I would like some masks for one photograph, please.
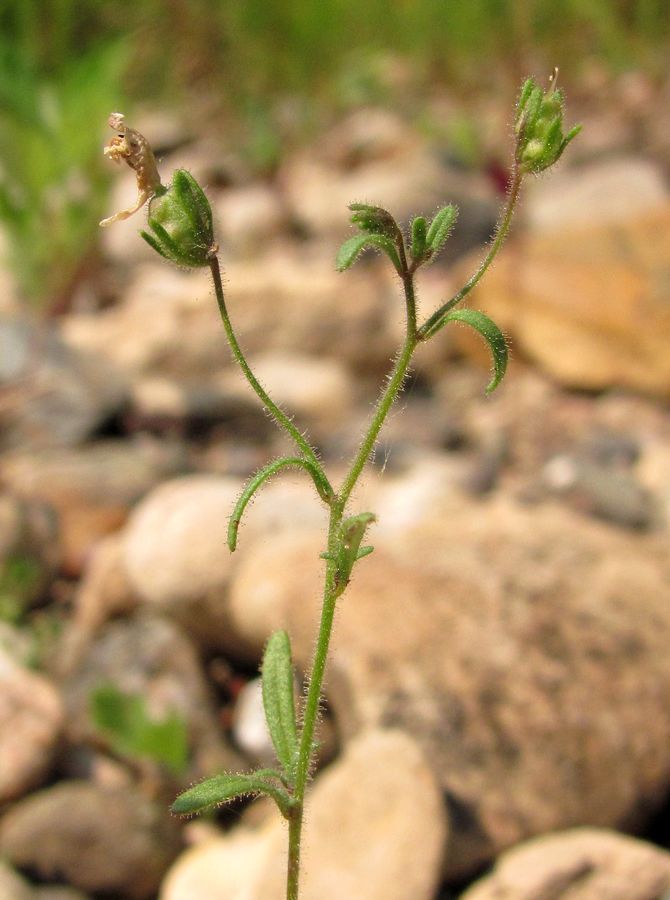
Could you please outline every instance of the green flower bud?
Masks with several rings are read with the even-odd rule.
[[[183,169],[174,171],[172,183],[166,188],[160,187],[149,204],[148,223],[151,233],[142,231],[141,235],[150,246],[167,259],[182,267],[199,267],[208,265],[216,249],[213,232],[213,223],[211,207],[202,189],[190,173]]]
[[[554,70],[550,83],[549,90],[545,92],[532,78],[527,80],[522,89],[517,107],[517,113],[515,125],[516,141],[515,159],[522,173],[540,173],[554,164],[560,157],[569,143],[581,131],[581,126],[575,126],[564,136],[563,129],[564,98],[562,92],[555,87],[558,70]]]

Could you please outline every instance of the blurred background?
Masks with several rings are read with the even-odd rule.
[[[422,348],[405,394],[385,429],[353,511],[375,510],[374,555],[362,562],[339,611],[310,817],[305,898],[535,900],[561,879],[552,897],[662,898],[670,888],[670,564],[667,551],[670,522],[670,7],[667,0],[468,1],[229,0],[17,0],[0,5],[0,896],[9,900],[280,898],[284,835],[275,813],[258,802],[185,824],[166,813],[174,794],[199,777],[271,762],[256,676],[263,645],[273,628],[289,627],[300,678],[310,663],[325,517],[300,474],[278,477],[249,510],[234,557],[225,548],[226,519],[246,478],[287,447],[232,366],[206,273],[171,269],[138,236],[145,213],[101,231],[97,222],[135,201],[135,175],[103,158],[109,113],[119,110],[154,146],[164,183],[176,167],[187,167],[204,186],[214,209],[231,317],[259,378],[309,433],[336,481],[351,457],[403,331],[400,287],[382,258],[366,256],[346,275],[334,272],[334,253],[350,232],[347,203],[364,201],[387,207],[401,223],[455,201],[461,216],[443,256],[419,275],[419,298],[424,317],[462,285],[476,267],[505,200],[516,93],[528,74],[545,81],[556,65],[567,97],[566,122],[585,126],[554,172],[527,182],[508,245],[469,303],[491,315],[510,337],[510,374],[491,399],[484,396],[489,359],[478,338],[453,327]]]

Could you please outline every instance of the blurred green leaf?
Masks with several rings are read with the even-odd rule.
[[[149,715],[144,698],[138,694],[128,694],[121,691],[113,684],[104,684],[93,691],[90,698],[92,719],[97,729],[106,736],[115,752],[133,758],[147,758],[164,765],[175,775],[183,774],[188,764],[188,737],[186,723],[181,716],[173,712],[159,720]]]

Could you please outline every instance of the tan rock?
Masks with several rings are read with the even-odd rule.
[[[291,414],[299,424],[307,427],[310,434],[327,437],[337,428],[342,426],[353,405],[355,394],[353,379],[342,363],[334,359],[273,351],[269,353],[255,355],[250,361],[253,372],[277,404]],[[257,399],[250,390],[246,380],[237,372],[230,372],[223,384],[231,396],[257,403]]]
[[[59,694],[47,679],[17,664],[5,651],[0,649],[0,802],[15,799],[31,788],[35,787],[47,774],[51,765],[63,724],[63,709]]]
[[[220,638],[225,639],[227,619],[223,601],[235,560],[226,546],[227,524],[242,485],[234,479],[205,475],[190,475],[164,483],[156,489],[134,510],[123,537],[123,561],[130,584],[145,604],[172,616],[204,642],[216,646]]]
[[[522,209],[525,222],[533,229],[546,232],[573,226],[589,226],[599,229],[605,225],[620,224],[667,205],[669,197],[663,173],[654,163],[636,156],[601,160],[578,168],[561,167],[548,178],[533,179],[523,188],[526,195]]]
[[[182,462],[180,449],[151,442],[102,441],[85,447],[19,452],[4,456],[2,464],[2,480],[18,496],[47,504],[56,510],[63,548],[62,568],[70,575],[79,575],[90,553],[101,538],[117,530],[126,520],[133,504],[161,479],[179,470]]]
[[[0,896],[5,900],[35,900],[35,895],[28,883],[6,863],[0,859]]]
[[[432,900],[440,878],[441,862],[447,836],[444,811],[438,784],[415,742],[403,732],[379,730],[364,734],[351,743],[342,757],[317,779],[308,800],[305,824],[301,896],[306,900],[340,900],[345,897],[367,900]],[[285,896],[286,828],[277,815],[257,833],[239,829],[229,836],[192,849],[179,859],[166,879],[160,900],[181,900],[200,895],[217,900],[280,900]]]
[[[463,894],[461,900],[602,900],[653,900],[665,896],[670,886],[670,853],[633,838],[605,830],[580,828],[558,834],[539,837],[505,853],[497,863],[492,874],[484,878]]]
[[[472,306],[489,314],[511,338],[513,347],[565,386],[595,390],[621,387],[660,397],[670,397],[670,356],[667,351],[670,334],[670,311],[666,279],[667,247],[670,240],[670,205],[606,226],[573,227],[535,238],[531,237],[508,247],[472,297]],[[460,343],[485,359],[479,337],[471,337],[469,328],[453,329]],[[471,270],[472,262],[463,269],[464,276]]]
[[[667,562],[654,544],[584,520],[558,507],[524,509],[504,500],[470,506],[444,499],[424,525],[370,535],[377,550],[359,564],[350,587],[339,604],[325,689],[342,737],[379,725],[399,727],[415,735],[445,788],[455,824],[447,867],[451,876],[461,875],[522,838],[579,821],[612,826],[650,809],[670,784],[669,718],[664,698],[670,686],[670,663],[663,649],[670,637]],[[266,546],[251,547],[236,573],[230,596],[231,622],[243,641],[254,645],[277,627],[288,627],[298,667],[306,667],[311,660],[323,567],[318,539],[285,534]]]
[[[372,280],[364,273],[349,273],[344,277],[335,271],[332,257],[311,258],[284,250],[268,254],[260,261],[231,262],[222,257],[229,314],[243,348],[249,353],[283,350],[350,361],[361,370],[386,366],[396,347],[392,324],[400,315],[401,303],[393,276],[384,269]],[[159,263],[140,267],[121,304],[100,313],[70,315],[63,321],[62,332],[67,345],[111,361],[131,378],[141,374],[172,376],[183,380],[231,367],[232,363],[208,273],[201,270],[185,274]]]

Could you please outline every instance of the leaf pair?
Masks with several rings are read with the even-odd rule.
[[[335,597],[341,595],[349,583],[351,572],[356,561],[372,553],[374,548],[370,546],[360,547],[368,526],[377,519],[372,513],[361,513],[344,519],[340,526],[340,538],[335,556],[328,552],[321,554],[323,559],[335,559],[335,582],[336,588]]]
[[[450,235],[458,216],[458,208],[453,204],[449,204],[438,211],[428,226],[426,218],[420,215],[411,222],[411,254],[415,263],[426,262],[439,253]]]
[[[262,664],[262,691],[265,714],[269,732],[282,771],[263,769],[247,774],[235,774],[225,773],[206,780],[184,792],[173,802],[172,811],[180,815],[195,814],[241,797],[263,794],[271,797],[276,803],[283,816],[289,818],[293,802],[289,789],[293,782],[299,747],[296,720],[293,668],[289,636],[284,630],[273,632],[267,643]]]

